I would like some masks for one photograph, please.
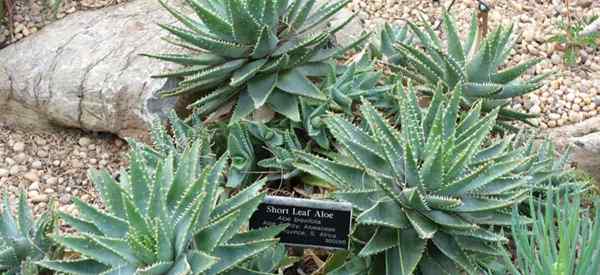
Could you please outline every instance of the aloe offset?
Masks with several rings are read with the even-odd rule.
[[[359,248],[358,255],[370,260],[365,262],[368,274],[459,274],[461,269],[470,274],[479,274],[487,260],[501,255],[493,243],[507,241],[505,237],[494,229],[511,224],[510,208],[528,198],[529,190],[524,174],[525,168],[534,161],[534,156],[523,156],[524,148],[512,148],[510,138],[492,142],[488,138],[500,110],[496,109],[482,117],[480,102],[461,116],[459,106],[462,96],[461,86],[455,87],[449,100],[444,100],[443,90],[437,90],[428,110],[424,111],[419,107],[414,90],[397,85],[395,90],[400,107],[400,130],[394,128],[387,119],[366,101],[361,108],[361,122],[358,126],[338,115],[331,115],[324,121],[338,144],[340,154],[331,154],[329,159],[296,150],[300,161],[295,166],[338,187],[335,197],[352,203],[357,211],[355,239]],[[356,261],[348,263],[356,266]]]
[[[314,100],[326,100],[326,97],[308,77],[325,75],[328,64],[333,57],[340,54],[340,50],[328,46],[330,36],[336,32],[352,18],[341,25],[323,29],[320,27],[352,0],[343,0],[333,1],[317,8],[315,0],[256,0],[251,2],[244,0],[186,0],[193,9],[197,18],[193,18],[175,10],[161,1],[164,6],[184,27],[160,25],[178,39],[171,42],[190,51],[190,54],[148,54],[147,56],[186,66],[182,69],[164,73],[155,77],[174,77],[182,80],[175,89],[161,92],[162,96],[174,96],[190,93],[198,93],[205,96],[190,105],[198,114],[205,115],[232,101],[236,102],[231,122],[236,122],[259,108],[266,105],[293,121],[300,121],[299,98],[310,98]]]

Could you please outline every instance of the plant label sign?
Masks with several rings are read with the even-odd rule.
[[[291,246],[308,247],[339,250],[347,250],[349,245],[349,237],[351,226],[352,209],[351,204],[329,201],[324,201],[283,197],[267,196],[250,219],[250,228],[255,229],[282,224],[288,224],[286,230],[279,235],[280,242]]]

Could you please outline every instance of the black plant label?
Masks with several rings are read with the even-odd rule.
[[[250,219],[250,229],[257,229],[265,227],[283,224],[289,225],[279,236],[281,243],[291,246],[320,248],[324,249],[347,250],[349,245],[349,236],[351,229],[352,208],[350,204],[330,201],[311,200],[282,197],[267,196],[264,202],[259,205],[257,210]]]

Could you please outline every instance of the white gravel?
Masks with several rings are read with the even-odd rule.
[[[64,130],[48,133],[42,133],[11,129],[0,125],[0,191],[8,192],[10,201],[14,201],[21,190],[25,190],[36,214],[45,209],[52,200],[56,201],[60,210],[68,212],[73,212],[72,199],[76,197],[85,201],[96,203],[96,194],[90,182],[87,178],[87,171],[91,168],[105,168],[115,175],[122,168],[126,166],[126,160],[127,146],[125,142],[112,136],[99,136],[91,134],[86,134],[76,130]]]

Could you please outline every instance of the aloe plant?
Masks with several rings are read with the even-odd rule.
[[[321,27],[351,0],[336,0],[316,8],[316,0],[258,0],[254,1],[240,0],[187,0],[198,18],[193,18],[172,8],[161,1],[162,5],[184,26],[159,25],[177,38],[173,43],[191,52],[184,54],[148,54],[147,56],[183,65],[184,68],[154,76],[165,78],[181,78],[178,86],[174,89],[161,92],[161,96],[176,96],[189,93],[195,93],[203,97],[190,105],[198,114],[205,115],[232,101],[237,101],[232,117],[234,123],[261,107],[267,105],[275,111],[294,121],[299,121],[299,98],[310,98],[316,100],[326,100],[325,96],[308,77],[324,75],[329,62],[342,51],[328,46],[330,36],[340,30],[351,18],[340,25],[323,28]]]
[[[164,124],[161,120],[155,119],[152,123],[150,129],[150,134],[152,141],[152,145],[148,145],[142,142],[132,139],[127,140],[130,146],[139,149],[144,157],[148,168],[155,169],[160,161],[165,160],[170,153],[175,155],[175,161],[181,158],[184,152],[188,150],[193,141],[201,141],[199,162],[202,165],[214,162],[215,156],[211,149],[212,133],[199,120],[194,120],[188,123],[178,117],[174,110],[168,112],[168,123]]]
[[[375,40],[369,45],[372,51],[380,58],[385,58],[386,63],[390,63],[396,66],[407,66],[408,64],[403,55],[396,50],[396,44],[401,43],[408,45],[412,45],[415,41],[413,36],[408,26],[391,25],[386,22],[381,30],[380,30],[378,39]]]
[[[509,68],[504,64],[510,56],[514,46],[518,40],[512,26],[506,27],[501,26],[484,38],[479,36],[477,20],[474,15],[466,41],[461,41],[457,28],[453,19],[446,12],[443,19],[444,32],[447,39],[445,43],[437,36],[430,25],[426,25],[424,31],[408,21],[408,25],[419,43],[399,40],[394,43],[387,41],[382,41],[388,57],[390,66],[403,76],[410,78],[420,85],[419,89],[426,93],[431,94],[438,85],[442,85],[446,92],[452,92],[457,85],[464,91],[463,105],[469,107],[477,100],[482,99],[482,111],[489,112],[500,107],[498,118],[498,129],[517,130],[507,122],[519,121],[531,124],[530,119],[537,116],[521,112],[509,108],[512,98],[528,94],[542,87],[547,74],[537,76],[524,81],[521,76],[528,70],[539,63],[541,59],[528,60]],[[397,51],[391,53],[388,48],[391,43]],[[386,39],[393,38],[388,35]]]
[[[534,221],[531,226],[520,220],[517,208],[513,210],[512,229],[513,238],[515,242],[517,259],[515,264],[506,255],[506,265],[511,273],[517,275],[523,274],[540,275],[573,275],[600,274],[600,212],[597,206],[595,215],[589,209],[582,209],[580,195],[570,197],[551,192],[546,197],[546,201],[539,204],[530,199],[529,207]]]
[[[346,66],[331,66],[327,78],[321,83],[321,89],[327,96],[328,100],[319,102],[308,99],[301,100],[302,125],[311,139],[325,149],[329,149],[330,143],[330,138],[322,119],[329,112],[341,112],[352,115],[361,98],[365,98],[380,108],[393,108],[393,104],[389,103],[394,100],[388,93],[391,89],[391,85],[385,85],[382,72],[375,71],[371,51],[366,48],[354,56]]]
[[[500,254],[492,243],[506,241],[507,239],[493,229],[511,224],[510,207],[526,199],[529,193],[523,171],[534,160],[533,156],[523,157],[524,148],[512,148],[510,138],[490,142],[489,137],[499,112],[498,108],[482,117],[481,102],[461,116],[459,105],[462,95],[461,86],[456,86],[448,101],[440,88],[435,92],[430,107],[425,111],[419,107],[414,90],[410,84],[406,90],[397,84],[395,91],[401,110],[401,131],[396,128],[366,100],[360,109],[361,125],[356,125],[339,115],[331,115],[323,120],[338,144],[339,154],[325,158],[300,151],[295,151],[301,161],[295,164],[300,169],[337,186],[336,198],[353,203],[358,225],[354,237],[360,245],[359,256],[370,259],[369,274],[459,274],[461,269],[470,274],[480,274],[482,265]]]
[[[534,135],[525,133],[518,135],[515,139],[513,146],[518,146],[525,145],[526,149],[523,153],[523,156],[534,155],[534,161],[525,168],[527,182],[535,197],[544,197],[544,194],[551,191],[568,194],[575,194],[583,192],[589,189],[590,183],[577,177],[574,170],[570,165],[570,160],[571,156],[569,148],[559,153],[550,139],[546,139],[537,146],[534,146]]]
[[[12,215],[7,195],[4,196],[2,213],[0,215],[0,273],[8,275],[18,275],[16,274],[31,275],[40,274],[40,269],[33,263],[46,258],[54,258],[59,256],[60,250],[54,242],[50,239],[49,234],[56,233],[57,225],[57,220],[52,210],[45,213],[35,221],[31,210],[27,204],[26,196],[23,191],[19,197],[16,215]]]
[[[300,171],[294,166],[294,161],[296,161],[296,155],[294,154],[294,150],[309,150],[309,147],[303,147],[293,129],[282,131],[283,130],[270,129],[264,125],[249,123],[248,126],[249,132],[258,139],[265,143],[267,151],[270,153],[269,156],[258,161],[257,165],[262,168],[267,170],[267,179],[270,181],[287,180],[299,175]],[[269,139],[269,135],[264,135],[264,132],[268,132],[270,131],[274,133]]]
[[[104,211],[75,199],[80,215],[76,217],[65,213],[60,214],[63,220],[79,233],[54,237],[55,241],[72,250],[81,254],[81,258],[76,260],[40,261],[40,265],[60,272],[72,274],[252,274],[256,272],[268,273],[273,270],[249,270],[252,266],[246,265],[264,253],[275,248],[277,241],[274,237],[283,230],[282,226],[243,232],[249,218],[266,194],[260,192],[265,181],[258,181],[229,199],[220,186],[223,180],[222,175],[227,166],[228,154],[224,154],[217,160],[207,163],[200,162],[202,149],[205,143],[205,138],[196,138],[180,155],[174,149],[154,167],[149,167],[143,148],[132,147],[128,172],[121,176],[121,182],[115,181],[107,171],[90,171],[89,176],[99,192],[106,207]]]

